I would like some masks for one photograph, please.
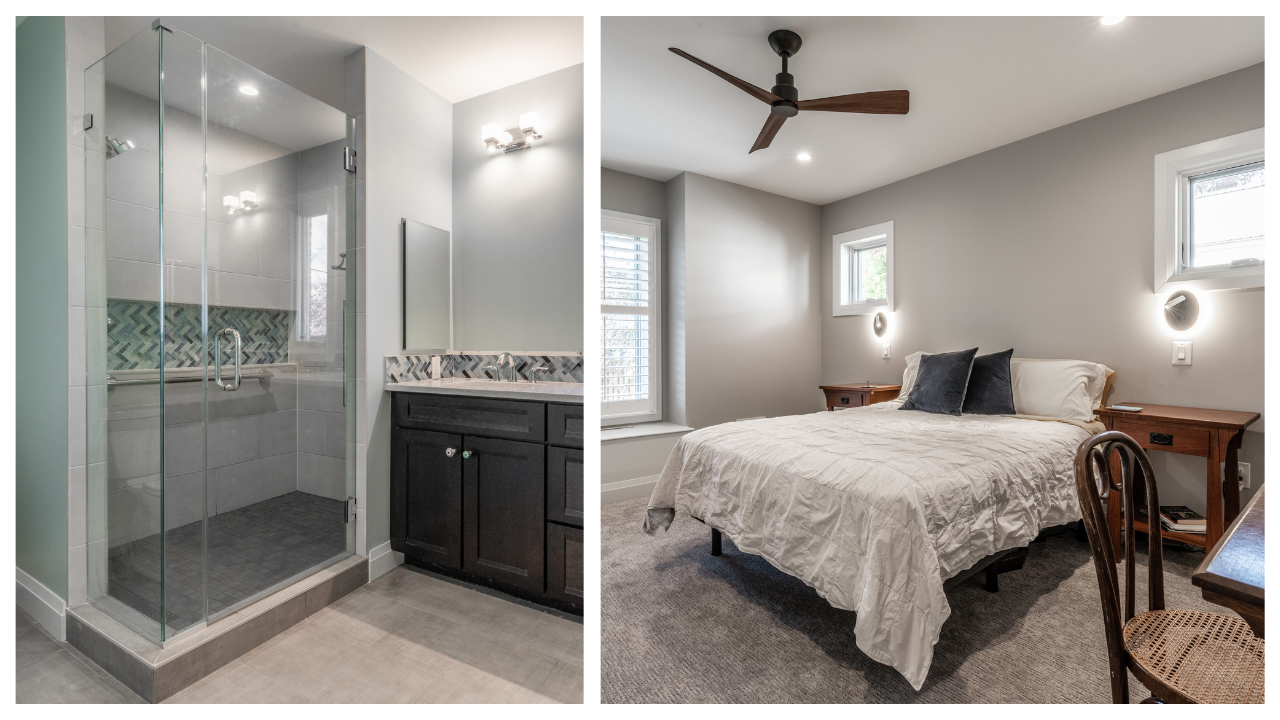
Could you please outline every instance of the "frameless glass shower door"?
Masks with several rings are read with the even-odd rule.
[[[86,261],[90,386],[89,599],[114,616],[161,643],[354,552],[354,523],[347,523],[346,501],[354,492],[354,361],[354,336],[346,331],[354,312],[353,257],[346,254],[355,178],[345,170],[346,149],[354,147],[354,124],[349,117],[189,35],[155,25],[86,71],[86,108],[93,118],[86,140]]]

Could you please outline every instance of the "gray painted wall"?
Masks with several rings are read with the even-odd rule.
[[[583,133],[584,101],[583,68],[581,64],[454,104],[453,108],[453,207],[455,338],[457,350],[583,351]],[[544,138],[528,150],[506,154],[486,149],[480,138],[481,126],[495,121],[505,128],[516,127],[520,113],[537,112],[546,128]],[[424,222],[446,229],[451,226],[419,217]]]
[[[1195,333],[1193,367],[1171,366],[1171,340],[1158,312],[1162,296],[1153,295],[1153,167],[1156,154],[1264,126],[1264,68],[1261,64],[1067,125],[821,208],[822,381],[830,383],[860,381],[899,382],[909,353],[980,347],[983,353],[1014,347],[1016,357],[1079,358],[1103,363],[1117,371],[1112,400],[1256,411],[1263,411],[1263,291],[1202,293],[1206,313]],[[895,222],[895,312],[892,318],[892,360],[882,360],[869,316],[831,317],[831,238],[834,234],[891,220]],[[1186,504],[1203,511],[1204,460],[1152,453],[1165,504]],[[1240,460],[1252,463],[1253,488],[1262,484],[1263,433],[1247,432]]]
[[[357,264],[365,269],[358,277],[357,336],[364,345],[358,349],[357,390],[367,404],[368,420],[357,418],[357,467],[363,466],[365,539],[370,550],[389,540],[389,492],[390,398],[384,391],[383,357],[401,351],[400,218],[411,218],[448,231],[453,227],[452,181],[453,106],[375,52],[365,49],[361,58],[352,57],[347,68],[356,73],[363,64],[365,94],[362,108],[354,97],[347,112],[366,117],[356,128],[364,146],[358,149],[360,176],[368,188],[357,191]],[[496,280],[492,275],[485,280],[485,288],[493,288]]]
[[[622,212],[654,218],[666,221],[666,183],[606,168],[601,168],[601,209]]]
[[[786,415],[821,410],[824,406],[818,387],[822,323],[820,316],[820,211],[817,206],[688,172],[667,183],[668,241],[667,310],[669,337],[667,364],[671,402],[667,419],[697,428],[749,417]]]
[[[22,381],[14,383],[16,416],[15,431],[16,469],[16,565],[65,600],[68,596],[69,363],[68,358],[68,190],[67,77],[63,17],[30,17],[16,29],[16,127],[15,170],[21,182],[16,185],[15,300],[15,372]],[[83,390],[77,396],[83,406]]]

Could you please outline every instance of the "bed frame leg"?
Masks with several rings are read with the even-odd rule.
[[[722,555],[722,543],[721,532],[713,528],[712,533],[711,556],[718,556]]]
[[[985,590],[992,593],[998,592],[999,587],[999,583],[998,579],[999,575],[998,563],[991,563],[985,570],[986,575]]]
[[[1077,522],[1076,531],[1076,540],[1082,542],[1088,542],[1088,538],[1083,518]]]

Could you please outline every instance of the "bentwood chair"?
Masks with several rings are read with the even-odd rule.
[[[1095,435],[1080,444],[1075,461],[1077,491],[1099,583],[1108,650],[1112,699],[1116,703],[1129,703],[1129,671],[1154,695],[1143,702],[1192,703],[1261,703],[1264,699],[1265,640],[1255,636],[1243,619],[1209,612],[1165,609],[1158,499],[1155,478],[1145,451],[1130,437],[1116,430]],[[1133,523],[1137,513],[1135,498],[1140,487],[1145,493],[1145,517],[1150,518],[1148,534],[1148,611],[1135,615],[1135,531]],[[1122,614],[1115,553],[1108,538],[1103,508],[1110,492],[1120,492],[1124,509],[1123,546],[1125,570],[1125,606]]]

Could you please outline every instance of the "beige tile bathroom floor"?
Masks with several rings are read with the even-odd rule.
[[[171,703],[521,702],[583,702],[583,626],[578,622],[405,568],[399,567],[324,609],[165,701]],[[25,694],[21,644],[19,648],[18,700],[56,702],[54,689]],[[108,702],[103,692],[90,701],[68,696],[62,702]],[[26,683],[33,687],[40,682],[39,673],[28,671]]]

